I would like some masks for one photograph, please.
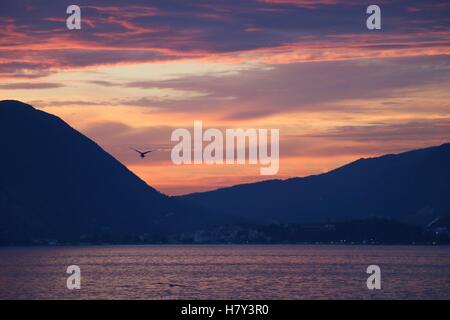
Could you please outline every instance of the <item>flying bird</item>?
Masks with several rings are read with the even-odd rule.
[[[166,283],[158,282],[155,284],[163,285],[167,285],[172,288],[175,287],[187,287],[189,286],[173,283]]]
[[[143,152],[133,148],[129,148],[131,149],[138,153],[139,153],[139,154],[141,158],[145,158],[145,156],[149,153],[153,152],[153,150],[145,151]]]

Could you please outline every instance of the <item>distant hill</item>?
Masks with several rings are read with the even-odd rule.
[[[7,242],[33,241],[39,239],[74,240],[101,235],[121,236],[146,234],[151,236],[187,230],[214,223],[214,217],[188,205],[180,205],[176,199],[172,199],[160,193],[145,183],[95,143],[72,128],[57,117],[35,109],[31,106],[17,101],[0,101],[0,241]]]
[[[239,185],[208,192],[190,194],[179,198],[186,202],[201,205],[208,209],[218,210],[225,216],[233,214],[245,219],[249,223],[261,224],[280,223],[316,223],[344,221],[375,217],[393,219],[403,222],[425,226],[437,218],[450,216],[450,143],[439,146],[392,155],[387,155],[375,158],[361,159],[324,174],[285,180],[272,180],[251,184]]]
[[[290,233],[310,228],[294,226],[322,223],[380,218],[421,225],[423,230],[433,230],[447,237],[450,212],[450,144],[375,158],[359,160],[325,174],[285,180],[274,180],[237,186],[179,197],[168,197],[145,183],[95,143],[57,117],[35,109],[31,105],[9,100],[0,102],[0,244],[25,244],[57,242],[132,243],[178,242],[182,234],[194,234],[227,228],[234,234],[238,225],[264,225],[293,224],[286,227]],[[390,222],[386,224],[379,223],[375,226],[381,234],[389,226],[392,234],[414,230]],[[283,233],[284,227],[262,229],[258,227],[256,232]],[[290,239],[304,239],[299,235],[293,235]],[[358,224],[346,224],[350,227]]]

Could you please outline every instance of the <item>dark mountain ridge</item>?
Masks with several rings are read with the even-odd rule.
[[[159,237],[169,238],[174,235],[217,228],[228,225],[234,233],[232,225],[245,224],[261,225],[278,224],[311,224],[379,218],[424,226],[433,225],[443,233],[450,215],[450,144],[368,159],[361,159],[324,174],[284,180],[271,180],[178,197],[168,197],[145,183],[94,142],[72,128],[59,118],[17,101],[7,100],[0,103],[0,244],[37,243],[46,239],[75,243],[89,239],[94,243],[104,243],[110,240],[115,243],[152,243]],[[304,230],[290,226],[288,230]]]
[[[197,227],[212,222],[213,217],[189,205],[182,205],[176,200],[162,194],[149,186],[94,142],[72,128],[58,117],[35,109],[31,106],[17,101],[0,101],[0,238],[10,239],[78,239],[82,236],[102,233],[119,235],[132,234],[164,234]]]
[[[223,215],[233,214],[244,218],[251,223],[320,223],[330,221],[342,221],[375,217],[394,219],[404,222],[425,225],[437,217],[450,215],[450,144],[444,144],[440,146],[411,151],[399,154],[392,154],[374,158],[360,159],[324,174],[284,180],[273,180],[224,188],[208,192],[190,194],[180,197],[184,201],[201,205],[208,209],[220,210]]]

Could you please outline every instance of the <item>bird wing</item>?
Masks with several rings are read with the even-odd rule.
[[[142,152],[142,154],[145,154],[143,155],[153,152],[153,150],[149,150],[149,151]]]
[[[132,150],[133,150],[138,153],[142,154],[142,152],[138,150],[131,147],[129,148]]]

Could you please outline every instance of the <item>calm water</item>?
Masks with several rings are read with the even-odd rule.
[[[300,245],[278,246],[249,246],[226,245],[222,246],[133,246],[0,248],[0,299],[346,299],[450,299],[450,247],[363,246],[308,246]],[[366,267],[371,264],[380,265],[382,272],[382,290],[375,292],[366,289]],[[73,264],[80,265],[82,274],[82,290],[69,291],[66,286],[66,267]]]

